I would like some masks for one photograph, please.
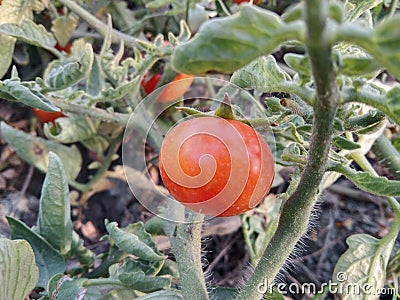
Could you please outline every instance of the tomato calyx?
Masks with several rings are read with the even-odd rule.
[[[215,111],[207,112],[200,111],[194,108],[182,106],[183,107],[176,107],[177,110],[181,111],[190,116],[199,117],[210,116],[214,116],[223,118],[229,120],[235,120],[243,123],[252,127],[264,126],[265,125],[270,126],[268,119],[248,119],[240,116],[241,114],[238,110],[233,108],[228,94],[226,92],[223,99],[220,103]]]

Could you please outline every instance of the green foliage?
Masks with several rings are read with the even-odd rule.
[[[95,1],[2,0],[0,6],[0,78],[9,70],[16,46],[29,44],[28,54],[33,61],[37,51],[47,68],[31,71],[35,81],[28,81],[13,68],[11,78],[0,80],[0,98],[50,112],[62,110],[65,116],[42,126],[47,139],[39,138],[1,122],[1,136],[21,158],[47,174],[42,187],[37,227],[30,228],[17,219],[8,216],[12,240],[0,237],[1,264],[0,285],[0,299],[23,299],[35,286],[43,289],[42,299],[180,299],[198,297],[217,299],[257,299],[255,283],[267,278],[273,279],[296,241],[303,233],[299,224],[307,224],[307,214],[298,216],[297,202],[310,211],[318,195],[308,193],[318,182],[315,178],[308,182],[303,179],[317,167],[329,172],[320,186],[320,192],[343,174],[364,192],[387,197],[395,215],[389,234],[380,240],[367,235],[355,235],[347,239],[349,248],[340,259],[332,276],[336,283],[367,284],[379,289],[387,283],[386,270],[395,239],[399,232],[400,206],[394,197],[400,196],[400,181],[377,175],[364,157],[373,144],[380,160],[391,162],[390,172],[398,174],[398,136],[389,151],[382,151],[381,136],[388,122],[400,125],[400,87],[380,87],[386,73],[400,79],[400,16],[393,16],[396,7],[383,10],[384,1],[305,1],[290,7],[281,15],[264,8],[275,5],[265,1],[260,7],[248,4],[233,5],[231,1],[217,1],[206,9],[211,18],[191,38],[190,9],[199,2],[167,0],[135,1],[135,9],[128,8],[127,1],[105,1],[98,4],[110,14],[107,25],[90,13],[102,13]],[[123,178],[118,167],[110,171],[111,162],[115,162],[128,119],[145,95],[141,87],[142,78],[164,69],[164,81],[170,71],[190,74],[231,73],[230,82],[246,91],[231,96],[241,98],[240,109],[253,119],[249,123],[260,130],[267,127],[275,137],[274,156],[277,164],[294,168],[289,188],[272,204],[266,202],[242,218],[243,232],[250,258],[256,269],[247,286],[240,290],[217,287],[206,290],[201,267],[200,248],[201,219],[185,219],[184,212],[173,206],[167,211],[183,221],[178,224],[167,223],[164,219],[155,217],[145,224],[139,222],[120,229],[116,222],[106,223],[108,250],[96,256],[84,243],[72,226],[69,185],[81,195],[73,204],[81,206],[108,181],[108,177]],[[152,155],[160,149],[162,134],[183,117],[183,113],[164,113],[164,104],[158,102],[151,107],[138,106],[139,120],[128,129],[146,134]],[[135,161],[132,166],[125,166],[126,176],[134,180],[142,195],[155,194],[156,206],[160,199],[159,186],[155,186]],[[76,182],[79,173],[85,168],[76,143],[96,153],[97,168],[86,183]],[[152,235],[169,235],[176,264],[158,250]],[[332,90],[321,94],[321,79],[314,74],[325,74],[332,65]],[[310,51],[316,44],[309,36],[321,30],[319,42],[331,51]],[[210,98],[222,98],[224,92],[231,92],[228,86],[217,92],[208,85]],[[55,49],[56,42],[63,46],[73,41],[72,52],[68,54]],[[334,100],[338,99],[338,108],[331,112],[326,99]],[[315,141],[332,126],[332,137]],[[181,111],[191,114],[205,114],[189,106]],[[85,31],[85,26],[78,27],[78,22],[87,22],[96,33]],[[338,283],[340,271],[348,275],[347,281]],[[310,20],[309,15],[320,3],[322,8]],[[257,263],[270,262],[269,268],[257,269]],[[77,261],[72,270],[65,269],[70,259]],[[258,108],[260,112],[247,111],[250,102]],[[321,122],[327,126],[317,127],[320,115],[328,116]],[[324,153],[316,157],[315,150],[327,147]],[[266,299],[283,299],[275,292]],[[340,295],[345,299],[358,299],[356,295]],[[131,150],[135,158],[144,148]],[[153,112],[162,121],[153,123]],[[325,27],[311,26],[319,21]],[[323,162],[329,152],[327,167]],[[367,295],[362,295],[363,299],[373,299]],[[153,156],[145,162],[152,164]],[[354,162],[362,169],[356,171]],[[61,5],[64,12],[56,12]],[[197,83],[210,80],[196,79]]]
[[[41,194],[38,222],[38,231],[54,248],[64,255],[70,251],[72,238],[72,227],[70,205],[68,190],[68,184],[61,160],[56,154],[49,152],[49,159],[48,172],[53,176],[47,176],[45,180]]]
[[[38,25],[29,19],[25,19],[21,24],[21,25],[9,23],[0,25],[0,32],[7,35],[12,36],[26,43],[36,46],[41,47],[50,51],[53,51],[54,47],[56,44],[56,40],[53,35],[47,32],[44,26]]]
[[[48,168],[48,155],[49,151],[56,153],[65,163],[64,167],[66,175],[69,180],[75,179],[80,171],[82,160],[80,153],[75,145],[69,147],[55,142],[36,137],[15,129],[3,122],[1,124],[1,131],[4,138],[15,150],[20,157],[43,172],[47,172]]]
[[[208,72],[213,72],[230,73],[247,64],[261,55],[269,54],[274,50],[283,42],[289,39],[301,39],[303,23],[289,24],[284,24],[281,20],[278,15],[254,6],[243,5],[239,13],[225,18],[217,18],[207,22],[202,26],[197,34],[188,42],[177,46],[174,51],[172,57],[172,64],[174,68],[183,73],[192,74],[204,74]]]
[[[14,78],[10,79],[7,79],[3,81],[0,81],[0,95],[1,97],[10,101],[17,101],[32,107],[38,108],[47,111],[56,111],[58,110],[50,100],[46,96],[42,94],[38,86],[31,82],[21,82],[19,78]]]
[[[372,288],[370,293],[366,293],[362,295],[363,299],[376,299],[376,295],[371,291],[377,291],[383,288],[385,281],[385,271],[390,255],[394,243],[395,237],[389,240],[379,240],[371,236],[364,234],[359,234],[348,237],[347,242],[349,248],[340,258],[333,272],[333,283],[338,284],[338,290],[343,292],[343,294],[339,294],[342,299],[359,299],[360,293],[355,289],[348,288],[349,284],[363,288],[368,284]]]
[[[32,248],[35,255],[36,264],[39,270],[39,280],[36,285],[43,288],[47,287],[47,285],[52,276],[59,273],[63,273],[66,267],[64,259],[61,254],[50,245],[50,243],[32,229],[27,226],[22,222],[11,217],[7,217],[7,219],[11,229],[11,239],[15,240],[20,239],[26,240]]]
[[[35,286],[39,278],[39,273],[35,261],[35,257],[31,247],[27,241],[23,240],[18,240],[12,241],[0,236],[0,287],[1,285],[0,294],[0,299],[24,299],[31,291]]]

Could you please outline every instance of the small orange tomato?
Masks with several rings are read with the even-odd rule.
[[[175,100],[179,98],[184,95],[184,93],[188,90],[192,83],[194,79],[193,75],[182,74],[178,74],[169,84],[165,86],[163,90],[160,94],[158,98],[158,102],[167,102]]]
[[[186,120],[173,127],[166,136],[161,147],[159,160],[160,174],[164,184],[174,198],[185,206],[195,211],[211,216],[231,216],[243,213],[253,208],[261,202],[269,192],[274,176],[274,159],[268,145],[258,132],[251,127],[239,121],[209,116]]]

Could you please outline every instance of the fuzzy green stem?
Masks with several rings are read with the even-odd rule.
[[[400,180],[400,154],[390,141],[390,140],[383,135],[377,138],[374,144],[371,149],[375,155],[377,155],[379,160],[384,166],[388,168],[391,173],[396,180]]]
[[[197,300],[209,300],[202,268],[201,257],[201,233],[204,215],[200,214],[195,214],[192,223],[179,223],[171,227],[171,225],[164,229],[166,230],[170,238],[171,244],[171,249],[177,262],[180,276],[181,292],[184,298],[184,299]],[[175,215],[180,215],[179,219],[184,219],[184,209],[178,206],[174,211]]]
[[[85,107],[80,105],[69,103],[56,99],[52,99],[52,102],[58,107],[65,112],[69,112],[74,113],[80,115],[88,116],[94,119],[115,124],[123,127],[127,126],[131,114],[118,113],[114,112],[113,113],[94,107]],[[163,138],[159,131],[154,126],[150,126],[149,139],[148,141],[151,147],[152,146],[154,150],[158,152],[161,146],[162,140]],[[151,119],[148,117],[147,112],[144,111],[140,119],[138,118],[135,119],[136,123],[130,122],[129,125],[141,130],[146,134],[149,127],[148,125],[151,124]]]
[[[308,0],[305,4],[305,13],[308,33],[306,41],[307,50],[309,55],[317,93],[316,97],[313,132],[310,146],[309,159],[303,172],[297,188],[284,204],[276,232],[267,247],[247,285],[241,291],[237,299],[255,300],[263,297],[258,288],[262,283],[272,284],[276,275],[289,256],[298,241],[307,229],[310,215],[318,193],[318,188],[325,171],[333,130],[333,122],[338,101],[338,93],[333,66],[331,45],[327,35],[326,24],[329,2]]]
[[[398,0],[392,0],[390,4],[389,9],[387,16],[387,18],[390,18],[394,16],[392,15],[394,15],[398,5]]]
[[[69,0],[59,0],[59,2],[67,7],[76,14],[83,19],[98,32],[104,37],[106,36],[108,29],[106,24],[102,22],[73,1]],[[136,46],[136,41],[137,39],[114,29],[111,31],[112,41],[117,43],[122,39],[126,45],[132,46]]]
[[[84,107],[80,105],[69,103],[54,98],[50,100],[64,112],[69,112],[81,115],[88,116],[94,119],[103,121],[111,123],[125,127],[127,125],[130,115],[131,114],[114,113],[108,112],[102,109],[97,108],[93,107]]]

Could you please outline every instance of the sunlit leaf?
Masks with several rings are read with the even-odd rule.
[[[70,207],[68,183],[62,162],[58,156],[54,153],[50,151],[48,169],[42,189],[40,201],[38,220],[38,226],[39,232],[49,243],[63,254],[65,254],[71,249],[72,233],[71,211]]]
[[[48,5],[48,0],[33,0],[29,1],[23,0],[2,0],[0,7],[0,24],[12,23],[16,24],[20,24],[23,20],[28,19],[33,20],[33,11],[38,12],[42,11]],[[12,37],[6,36],[0,33],[0,78],[2,78],[7,71],[12,61],[13,52],[16,39]]]
[[[371,175],[369,172],[360,171],[356,171],[350,167],[346,165],[336,164],[329,169],[338,172],[346,176],[346,178],[353,182],[357,187],[372,194],[383,196],[396,196],[400,195],[400,181],[394,180],[390,180],[385,177],[379,177]]]
[[[88,76],[91,69],[94,57],[92,46],[87,43],[83,50],[83,54],[79,59],[70,61],[71,60],[55,60],[51,63],[46,71],[44,76],[44,80],[45,88],[50,91],[60,90],[71,86],[86,78]]]
[[[358,234],[350,236],[346,241],[349,247],[347,251],[340,257],[338,262],[335,267],[333,274],[333,283],[337,284],[338,291],[344,291],[340,295],[340,299],[349,300],[359,300],[361,295],[363,300],[375,300],[377,295],[373,292],[383,288],[386,276],[386,268],[394,242],[394,239],[388,241],[384,240],[380,240],[366,234]],[[356,289],[357,285],[361,289],[367,285],[368,284],[370,293],[365,292],[360,295],[360,291]]]
[[[54,35],[58,42],[61,46],[62,47],[66,46],[70,39],[75,29],[76,30],[78,19],[71,14],[67,14],[69,15],[63,15],[59,16],[54,20],[52,22],[52,26],[51,30],[54,34]]]
[[[7,79],[3,81],[0,81],[0,97],[7,100],[12,101],[20,102],[26,105],[37,108],[47,111],[59,111],[59,109],[46,98],[46,96],[41,93],[39,86],[34,83],[28,82],[21,82],[19,78],[14,79]]]
[[[275,59],[272,55],[266,57],[262,57],[258,58],[246,66],[238,70],[233,74],[231,78],[231,82],[245,89],[255,89],[259,91],[268,91],[272,88],[276,87],[280,83],[290,79],[290,76],[283,70],[279,67]]]
[[[34,289],[39,279],[39,274],[38,267],[36,266],[34,253],[28,242],[24,240],[15,240],[13,241],[0,236],[0,299],[26,299],[27,295]]]
[[[136,230],[129,232],[122,229],[118,228],[116,222],[113,222],[106,225],[107,230],[111,238],[118,247],[125,252],[133,254],[143,259],[150,260],[160,261],[166,258],[158,252],[153,249],[152,244],[149,245],[149,238],[151,241],[151,236],[144,231],[140,230]]]
[[[11,217],[7,217],[7,219],[11,229],[11,238],[14,240],[19,239],[23,239],[28,241],[34,252],[37,266],[39,270],[39,280],[37,286],[41,287],[46,288],[48,282],[52,276],[59,273],[63,273],[65,270],[65,262],[62,256],[41,236],[32,230],[20,221]]]
[[[70,147],[56,143],[56,142],[43,139],[39,137],[35,137],[22,131],[17,130],[3,122],[1,124],[1,132],[2,136],[15,150],[20,157],[43,172],[47,172],[48,166],[48,153],[51,151],[56,153],[64,163],[65,172],[69,180],[75,179],[81,170],[82,158],[78,148],[74,145]]]
[[[16,24],[9,23],[0,25],[0,33],[6,34],[14,37],[24,42],[40,47],[47,49],[52,49],[56,45],[56,41],[53,35],[47,31],[43,25],[39,24],[39,25],[28,19],[25,19],[20,25]]]
[[[182,295],[175,291],[157,291],[137,298],[136,300],[156,300],[160,299],[167,300],[182,300],[184,299]]]
[[[212,19],[203,23],[197,34],[188,42],[177,46],[174,50],[171,60],[173,67],[180,72],[187,74],[202,74],[210,72],[230,73],[246,65],[259,56],[270,53],[278,47],[280,43],[290,39],[301,39],[304,26],[302,22],[295,22],[284,25],[279,16],[272,12],[257,7],[252,5],[241,5],[241,9],[238,13],[228,17]]]
[[[92,119],[88,117],[80,115],[71,114],[67,117],[63,118],[59,118],[55,120],[55,124],[51,123],[46,123],[43,128],[45,134],[47,138],[63,143],[72,143],[89,139],[96,135],[98,127],[99,122]]]
[[[171,283],[170,279],[164,277],[160,277],[146,276],[141,270],[137,272],[129,272],[121,274],[118,278],[124,286],[128,287],[144,292],[151,292],[159,290],[168,288]]]

